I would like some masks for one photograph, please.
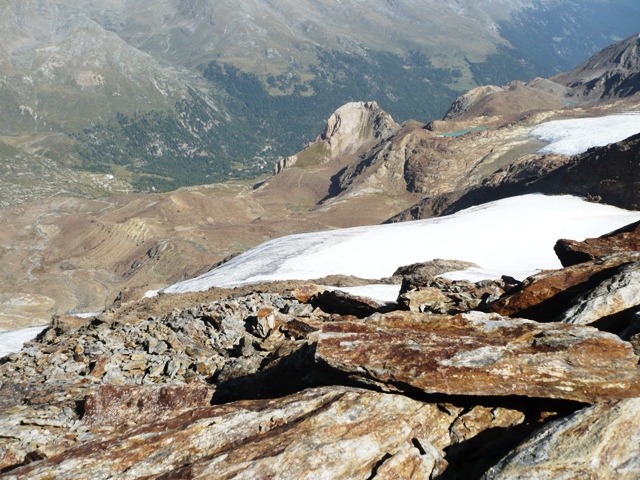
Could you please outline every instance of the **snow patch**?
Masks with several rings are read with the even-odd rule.
[[[572,119],[552,121],[541,124],[531,130],[529,135],[550,143],[538,151],[541,153],[552,153],[566,155],[575,155],[586,152],[590,148],[604,146],[624,140],[640,132],[640,112],[629,112],[629,113],[591,118]]]
[[[396,301],[400,291],[401,285],[397,284],[373,284],[354,287],[340,287],[335,289],[354,295],[369,298],[383,302],[394,302]]]
[[[294,235],[271,240],[240,255],[223,265],[197,278],[181,282],[161,290],[167,293],[179,293],[203,291],[213,287],[231,287],[267,281],[320,278],[334,274],[354,275],[363,278],[381,278],[391,276],[399,266],[441,258],[469,261],[481,266],[480,270],[470,269],[467,276],[456,272],[455,277],[473,280],[509,275],[517,279],[522,279],[542,269],[562,268],[552,248],[559,238],[582,239],[599,236],[640,219],[640,213],[588,202],[573,196],[548,196],[533,194],[505,199],[470,208],[449,216],[395,224],[360,227]]]
[[[33,339],[49,325],[45,325],[16,330],[12,331],[0,330],[0,358],[19,351],[25,343]]]

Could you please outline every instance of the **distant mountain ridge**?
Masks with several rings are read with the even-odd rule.
[[[531,78],[561,71],[567,62],[574,65],[612,40],[611,35],[625,36],[639,27],[640,7],[631,0],[610,3],[599,0],[577,1],[537,0],[444,3],[432,0],[342,2],[295,2],[183,0],[116,1],[105,4],[88,0],[24,2],[7,0],[0,23],[0,64],[4,71],[0,97],[0,159],[7,172],[0,180],[0,205],[16,204],[56,193],[90,196],[131,191],[169,190],[184,185],[255,176],[312,140],[332,112],[346,102],[374,99],[400,122],[413,117],[427,121],[442,115],[459,93],[479,84]],[[535,60],[532,55],[545,42],[558,47],[552,61]],[[538,45],[514,35],[513,23],[522,34],[535,34]],[[569,23],[594,24],[588,31],[571,30]],[[37,173],[46,163],[49,181],[41,182]]]

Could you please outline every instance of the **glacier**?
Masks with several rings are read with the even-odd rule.
[[[544,123],[537,126],[530,131],[529,136],[539,139],[549,144],[539,150],[540,153],[552,153],[566,155],[576,155],[586,152],[589,148],[603,146],[621,141],[640,132],[640,112],[630,112],[621,114],[587,118],[557,120]]]
[[[640,212],[629,211],[610,206],[591,203],[575,196],[547,196],[539,194],[530,194],[496,201],[467,209],[448,216],[401,223],[350,228],[293,235],[272,240],[247,251],[223,265],[196,278],[178,283],[160,291],[166,293],[181,293],[203,291],[212,287],[233,287],[260,282],[282,280],[308,280],[334,274],[354,275],[363,278],[374,279],[391,276],[398,267],[439,258],[470,261],[482,267],[444,275],[448,278],[474,280],[497,278],[505,274],[521,280],[542,269],[553,269],[562,267],[552,248],[559,238],[582,239],[598,236],[640,219]]]

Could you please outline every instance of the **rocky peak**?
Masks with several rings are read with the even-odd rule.
[[[344,105],[334,112],[328,120],[322,133],[318,140],[326,142],[330,149],[332,158],[348,153],[353,153],[364,143],[371,140],[388,138],[399,130],[400,126],[393,120],[391,116],[380,108],[376,102],[351,102]]]
[[[640,33],[608,47],[598,53],[572,71],[552,77],[552,81],[568,86],[574,90],[573,95],[591,100],[599,100],[624,97],[632,95],[640,91]]]
[[[495,93],[504,91],[504,89],[498,86],[492,85],[485,86],[482,86],[475,88],[460,96],[455,100],[445,115],[443,119],[447,120],[455,118],[469,110],[469,107],[477,103],[482,99]]]

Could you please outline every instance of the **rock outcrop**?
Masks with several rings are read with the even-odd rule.
[[[292,156],[286,157],[279,160],[276,164],[274,168],[273,174],[276,175],[282,172],[284,169],[289,168],[296,164],[298,158],[296,154]]]
[[[636,222],[627,226],[610,233],[597,238],[590,238],[583,241],[578,241],[567,239],[562,239],[558,241],[554,247],[556,254],[564,267],[570,266],[595,259],[595,258],[622,252],[629,252],[640,251],[640,222]]]
[[[640,399],[634,398],[626,400],[603,403],[590,407],[562,420],[555,421],[546,426],[517,448],[484,475],[482,480],[491,480],[521,478],[591,478],[614,479],[634,479],[640,477],[640,452],[637,439],[640,434]]]
[[[576,296],[584,294],[596,287],[602,282],[615,275],[620,267],[640,261],[640,252],[629,252],[616,254],[596,259],[592,261],[578,264],[556,271],[544,271],[525,279],[521,287],[515,289],[492,304],[490,310],[505,316],[522,317],[545,322],[557,321]]]
[[[611,438],[624,421],[626,435],[635,435],[637,400],[640,396],[640,323],[637,313],[613,333],[578,324],[586,317],[597,327],[615,315],[633,313],[637,307],[626,307],[618,313],[600,302],[605,294],[627,300],[638,297],[625,292],[637,284],[638,252],[626,251],[536,276],[521,284],[508,278],[476,283],[444,280],[435,276],[441,268],[466,267],[466,263],[439,261],[402,267],[391,281],[403,276],[402,292],[397,303],[382,303],[315,285],[300,285],[291,293],[265,293],[269,286],[257,287],[255,292],[173,310],[168,314],[148,316],[130,304],[89,319],[58,317],[42,335],[18,352],[0,360],[0,470],[5,478],[365,478],[480,478],[502,478],[519,471],[525,476],[549,475],[559,471],[590,472],[602,464],[607,475],[635,475],[636,445],[625,436]],[[560,320],[546,323],[483,312],[488,309],[527,313],[526,300],[535,307],[538,297],[554,302]],[[598,454],[603,461],[594,464],[588,457]],[[162,305],[171,296],[157,297]]]
[[[346,322],[333,322],[325,324],[319,337],[316,358],[343,372],[394,391],[411,391],[416,389],[431,394],[495,396],[520,396],[561,399],[590,403],[640,396],[640,371],[637,358],[630,344],[611,334],[603,333],[593,328],[561,324],[546,324],[479,313],[444,316],[394,312],[370,317],[364,323]]]
[[[317,141],[326,142],[330,150],[332,158],[348,153],[353,153],[369,140],[387,138],[398,131],[399,125],[393,121],[390,115],[382,110],[375,101],[370,102],[353,102],[345,104],[333,113],[326,123],[323,133],[318,137]]]

